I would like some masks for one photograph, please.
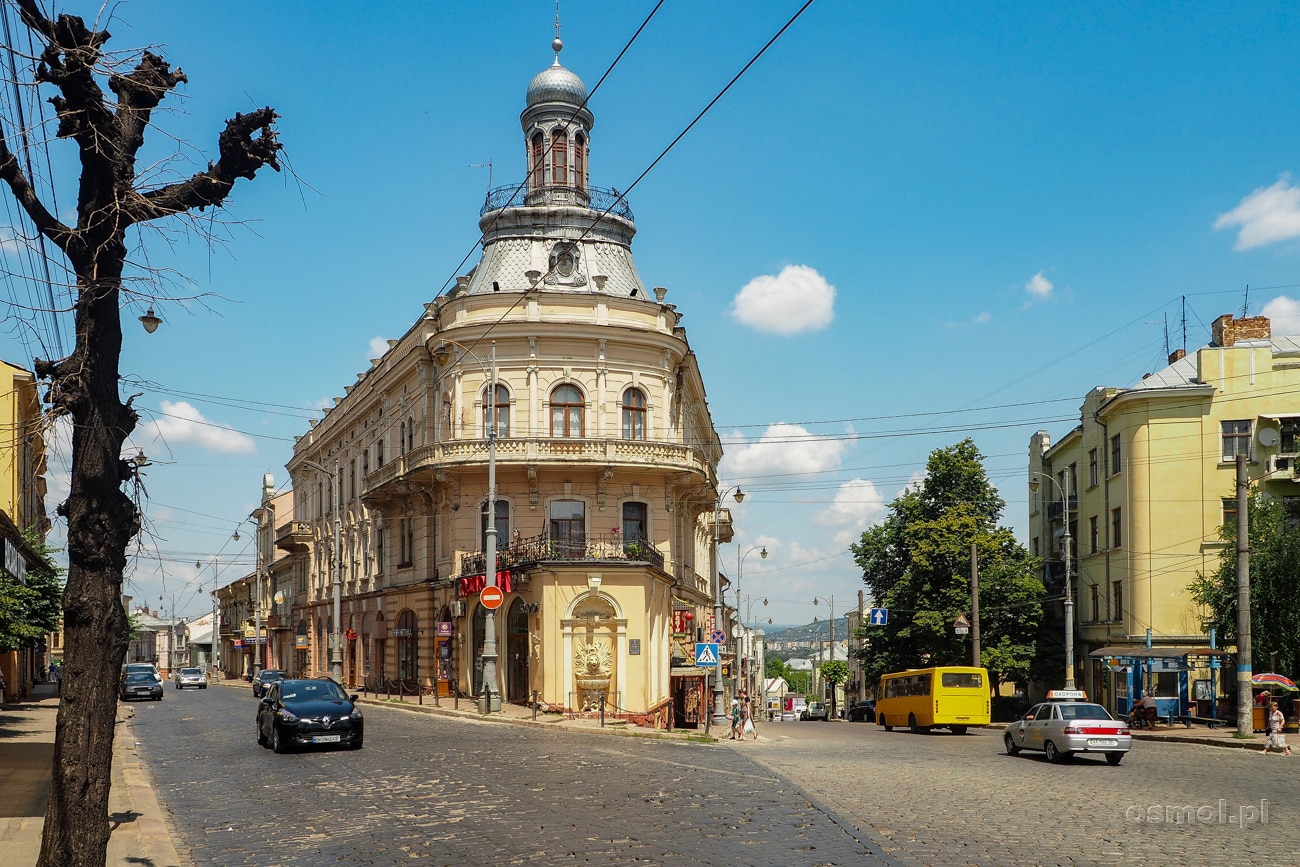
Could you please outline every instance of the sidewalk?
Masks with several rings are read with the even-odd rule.
[[[4,864],[19,867],[34,865],[39,855],[44,815],[49,793],[56,720],[59,700],[54,684],[36,684],[30,700],[0,705],[0,840],[4,841]],[[108,810],[114,824],[107,850],[108,866],[149,864],[158,867],[185,867],[191,862],[181,859],[174,846],[169,820],[157,801],[151,780],[139,762],[130,721],[134,714],[132,707],[119,705]]]

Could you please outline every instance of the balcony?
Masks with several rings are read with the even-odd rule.
[[[1051,522],[1061,520],[1065,504],[1060,500],[1054,500],[1048,503],[1047,510],[1048,518]],[[1071,515],[1077,514],[1077,495],[1071,495],[1068,500],[1069,510]]]
[[[276,546],[281,549],[290,552],[307,550],[312,538],[311,525],[306,522],[291,521],[279,526],[276,533]]]
[[[480,212],[481,217],[494,210],[532,206],[564,205],[587,208],[603,212],[608,210],[612,214],[634,222],[634,216],[627,201],[615,190],[593,187],[583,190],[568,186],[558,186],[546,187],[528,192],[526,185],[512,184],[495,188],[489,191]]]
[[[525,466],[553,464],[625,467],[636,469],[659,469],[676,473],[689,472],[706,479],[712,478],[705,454],[701,449],[680,444],[646,440],[555,438],[506,438],[496,441],[497,466]],[[363,497],[379,494],[386,485],[421,474],[431,477],[437,470],[488,465],[488,448],[486,439],[457,439],[418,447],[403,455],[398,456],[363,478]]]
[[[636,539],[629,540],[615,534],[572,539],[558,540],[543,536],[517,540],[499,551],[497,561],[498,572],[518,566],[522,572],[535,564],[545,562],[598,562],[643,563],[664,571],[664,556],[648,541]],[[459,576],[481,575],[486,573],[486,555],[482,552],[473,552],[460,555]]]

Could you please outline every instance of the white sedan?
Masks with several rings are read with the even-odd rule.
[[[1003,739],[1007,754],[1015,756],[1022,750],[1042,750],[1050,763],[1062,762],[1077,753],[1103,753],[1110,765],[1118,765],[1132,746],[1132,735],[1126,723],[1115,719],[1101,705],[1064,698],[1065,691],[1048,692],[1049,700],[1034,706],[1020,719],[1008,725]],[[1079,691],[1070,691],[1071,695],[1084,695]]]
[[[195,687],[201,689],[206,689],[207,683],[207,678],[201,668],[181,668],[174,676],[174,689],[183,689],[187,687]]]

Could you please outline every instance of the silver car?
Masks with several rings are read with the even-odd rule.
[[[1103,706],[1078,700],[1060,700],[1049,691],[1049,700],[1034,706],[1021,719],[1008,725],[1003,739],[1007,754],[1015,756],[1022,750],[1042,750],[1050,762],[1062,762],[1077,753],[1103,753],[1110,765],[1118,765],[1132,746],[1131,733],[1126,723],[1113,718]]]
[[[207,680],[205,675],[201,668],[181,668],[174,676],[174,689],[183,689],[187,687],[195,687],[201,689],[206,689]]]

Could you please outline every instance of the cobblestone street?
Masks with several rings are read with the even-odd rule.
[[[368,705],[365,749],[277,755],[254,744],[255,703],[247,689],[223,688],[167,694],[166,702],[139,704],[133,725],[142,759],[156,776],[160,796],[197,865],[400,864],[592,864],[815,865],[883,863],[850,828],[812,802],[780,774],[754,763],[749,756],[712,745],[623,738],[445,718]]]

